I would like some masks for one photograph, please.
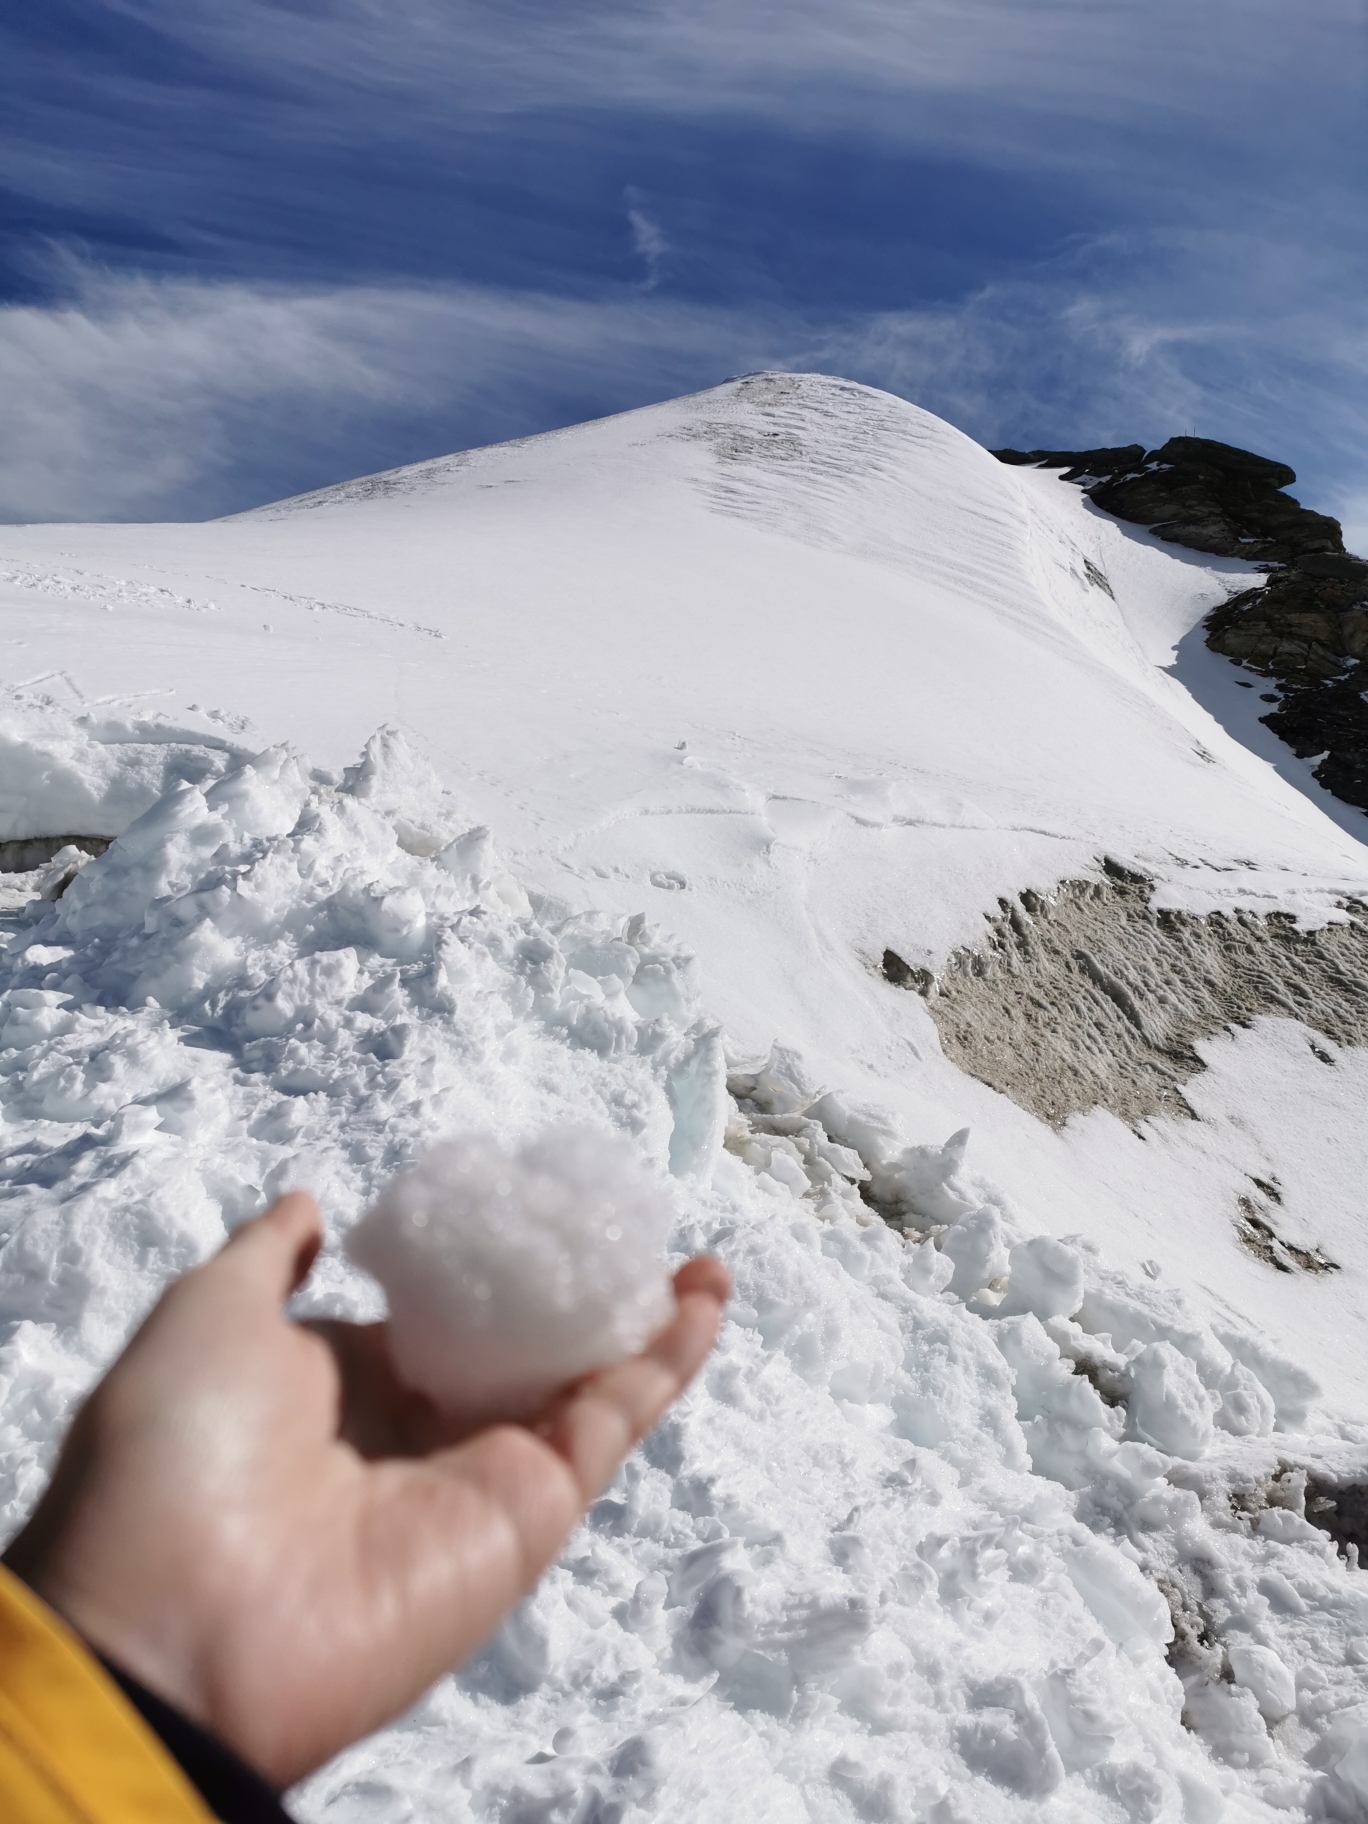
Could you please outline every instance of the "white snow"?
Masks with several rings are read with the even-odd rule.
[[[584,1128],[553,1129],[512,1153],[487,1136],[469,1135],[438,1143],[395,1179],[347,1237],[347,1255],[381,1282],[388,1301],[387,1344],[401,1378],[449,1411],[509,1418],[532,1412],[568,1381],[636,1352],[668,1320],[674,1303],[662,1260],[673,1209],[624,1141]]]
[[[1368,1058],[1280,1018],[1214,1036],[1186,1093],[1200,1119],[1126,1125],[1099,1110],[1052,1130],[948,1063],[924,1002],[878,974],[883,948],[934,970],[1008,898],[1118,861],[1152,875],[1162,904],[1285,910],[1314,925],[1368,891],[1368,849],[1160,669],[1245,568],[1178,554],[1101,516],[1057,479],[1004,468],[947,426],[889,396],[823,377],[765,376],[569,432],[419,466],[215,525],[9,528],[0,533],[2,837],[118,835],[61,894],[1,912],[0,1456],[8,1528],[32,1502],[61,1424],[162,1285],[284,1185],[310,1183],[331,1227],[305,1308],[374,1316],[379,1300],[341,1240],[390,1179],[443,1134],[485,1132],[515,1151],[558,1122],[617,1133],[674,1186],[670,1259],[713,1248],[738,1285],[720,1347],[696,1388],[629,1463],[534,1595],[473,1663],[293,1795],[304,1820],[756,1821],[1350,1819],[1368,1814],[1368,1582],[1307,1519],[1307,1477],[1368,1480],[1368,1246],[1362,1224]],[[1281,1232],[1340,1261],[1335,1274],[1280,1274],[1239,1245],[1238,1200],[1256,1180],[1279,1187]]]

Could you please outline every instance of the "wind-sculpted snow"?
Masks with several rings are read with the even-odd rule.
[[[294,1796],[301,1818],[349,1821],[773,1821],[1194,1820],[1356,1816],[1368,1799],[1368,1585],[1305,1515],[1308,1470],[1322,1487],[1364,1476],[1364,1441],[1325,1416],[1315,1380],[1235,1319],[1218,1336],[1175,1289],[1124,1273],[975,1170],[970,1136],[912,1133],[883,1110],[810,1079],[794,1052],[725,1063],[693,957],[639,914],[612,918],[528,898],[456,797],[389,735],[332,786],[284,749],[170,787],[52,900],[5,915],[0,1012],[0,1101],[5,1121],[0,1438],[8,1529],[31,1504],[63,1421],[160,1287],[284,1185],[311,1184],[331,1229],[309,1308],[358,1314],[373,1307],[339,1240],[387,1179],[438,1136],[480,1128],[512,1147],[564,1120],[624,1136],[649,1172],[674,1177],[673,1255],[713,1248],[731,1267],[738,1289],[720,1347],[696,1387],[629,1463],[533,1596],[482,1653],[395,1727],[351,1750]],[[72,728],[71,764],[99,767]]]
[[[224,739],[180,728],[161,719],[119,717],[94,704],[74,720],[58,711],[42,677],[26,688],[6,690],[0,703],[0,843],[15,843],[62,833],[107,838],[115,836],[177,782],[210,783],[234,763],[246,758],[246,750]]]

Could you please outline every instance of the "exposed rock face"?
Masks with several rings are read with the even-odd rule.
[[[1322,756],[1314,774],[1320,783],[1344,801],[1368,809],[1368,562],[1346,553],[1338,521],[1305,508],[1282,490],[1296,481],[1294,471],[1283,464],[1211,440],[1178,436],[1149,454],[1136,445],[1077,452],[1001,450],[993,453],[1005,463],[1062,469],[1066,480],[1080,482],[1097,507],[1185,548],[1260,562],[1272,570],[1268,582],[1237,594],[1208,617],[1207,640],[1212,649],[1279,683],[1281,701],[1263,720],[1301,757]]]
[[[1023,452],[1007,449],[991,452],[1002,462],[1015,466],[1035,466],[1065,470],[1061,478],[1067,481],[1078,482],[1087,479],[1097,480],[1140,469],[1145,461],[1144,445],[1133,444],[1083,451],[1038,451]]]
[[[1333,559],[1306,560],[1272,573],[1266,585],[1239,594],[1214,612],[1207,621],[1207,642],[1213,649],[1280,683],[1282,701],[1262,720],[1301,757],[1322,756],[1313,773],[1319,782],[1344,801],[1368,810],[1368,582],[1368,562],[1344,556]],[[1312,561],[1342,566],[1336,573],[1308,571]]]
[[[1335,519],[1309,511],[1281,490],[1295,482],[1295,472],[1286,465],[1207,439],[1177,436],[1148,454],[1138,445],[1079,452],[994,451],[1000,461],[1063,469],[1067,480],[1092,482],[1084,489],[1097,506],[1123,520],[1146,526],[1161,539],[1205,552],[1279,564],[1314,554],[1343,555],[1341,527]]]
[[[881,973],[894,984],[924,995],[946,1054],[959,1067],[1053,1125],[1099,1104],[1132,1124],[1157,1114],[1186,1117],[1182,1085],[1205,1067],[1193,1044],[1233,1024],[1266,1014],[1298,1020],[1340,1046],[1368,1045],[1368,905],[1346,905],[1347,921],[1304,933],[1288,915],[1195,915],[1151,908],[1152,884],[1107,863],[1107,879],[1062,882],[1049,898],[1027,891],[989,920],[983,946],[953,954],[938,978],[909,966],[891,950],[884,954]],[[1327,1067],[1334,1064],[1330,1050],[1316,1048]]]

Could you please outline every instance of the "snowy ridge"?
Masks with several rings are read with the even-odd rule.
[[[738,1281],[731,1323],[701,1383],[624,1472],[537,1593],[475,1663],[296,1795],[301,1817],[352,1820],[902,1820],[1193,1820],[1368,1816],[1368,1608],[1355,1565],[1316,1524],[1327,1488],[1368,1481],[1363,1119],[1368,1053],[1278,1017],[1197,1039],[1189,1121],[1076,1113],[1057,1132],[949,1061],[925,1002],[879,973],[885,948],[935,974],[1020,895],[1099,876],[1104,855],[1153,879],[1156,909],[1285,911],[1314,928],[1368,893],[1364,846],[1246,749],[1161,666],[1246,567],[1174,555],[885,394],[812,376],[761,376],[597,425],[399,472],[207,527],[7,529],[0,601],[22,646],[0,705],[0,836],[114,835],[60,895],[0,913],[1,1430],[7,1528],[22,1518],[61,1422],[163,1283],[288,1183],[317,1189],[331,1225],[310,1308],[370,1314],[378,1300],[339,1242],[385,1181],[436,1134],[480,1127],[515,1145],[562,1118],[625,1134],[677,1197],[676,1251],[718,1250]],[[1240,1241],[1241,1199],[1276,1195],[1279,1231],[1339,1263],[1335,1274],[1281,1273]]]

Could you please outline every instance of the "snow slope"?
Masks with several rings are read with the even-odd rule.
[[[356,1819],[1129,1819],[1359,1815],[1368,1802],[1368,1611],[1356,1574],[1301,1514],[1303,1472],[1368,1474],[1362,1054],[1275,1018],[1206,1041],[1190,1120],[1126,1125],[1100,1110],[1051,1130],[944,1059],[927,1006],[877,973],[885,947],[935,972],[1008,897],[1097,873],[1103,856],[1155,878],[1160,905],[1288,911],[1312,926],[1368,892],[1368,849],[1218,722],[1161,665],[1246,567],[1182,554],[1104,518],[1052,478],[1004,468],[948,426],[883,393],[818,376],[757,376],[640,413],[375,477],[208,526],[7,528],[0,536],[7,694],[0,729],[0,836],[120,835],[61,897],[8,915],[0,1083],[9,1143],[0,1278],[10,1525],[23,1513],[64,1413],[162,1283],[284,1183],[314,1182],[340,1231],[432,1132],[491,1125],[511,1141],[573,1115],[628,1132],[680,1188],[678,1247],[715,1246],[738,1275],[735,1318],[701,1387],[630,1467],[520,1617],[406,1723],[345,1756],[299,1797],[302,1816]],[[1324,1246],[1342,1272],[1281,1276],[1236,1240],[1237,1201],[1255,1179],[1280,1186],[1287,1235]],[[333,1246],[315,1299],[331,1309],[373,1309],[375,1296]],[[871,1216],[852,1182],[862,1176],[909,1216],[908,1241]]]

